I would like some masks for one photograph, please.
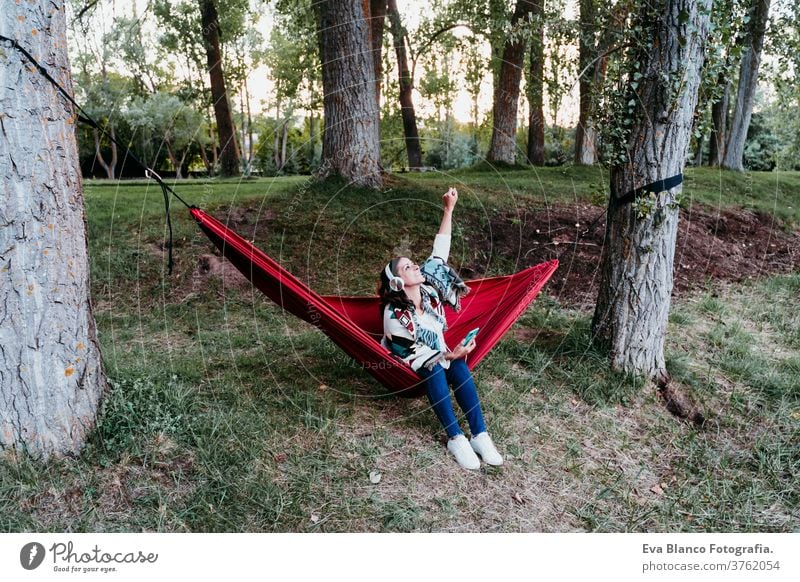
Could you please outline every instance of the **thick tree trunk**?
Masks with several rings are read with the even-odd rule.
[[[739,78],[739,84],[729,134],[722,166],[727,169],[739,171],[744,171],[743,160],[744,149],[755,99],[758,80],[758,73],[768,19],[770,0],[753,0],[750,16],[747,44],[743,52]]]
[[[387,0],[370,0],[370,12],[369,16],[370,26],[370,42],[372,50],[372,54],[374,73],[376,102],[380,111],[381,86],[383,70],[382,55],[384,23],[387,10]]]
[[[319,36],[323,86],[324,124],[322,165],[318,174],[321,179],[333,174],[340,175],[355,184],[377,188],[382,185],[382,171],[380,166],[379,133],[379,112],[375,95],[374,66],[370,44],[370,26],[365,19],[362,2],[355,0],[342,1],[324,0],[315,4],[319,20]]]
[[[527,83],[527,94],[529,105],[528,135],[527,146],[527,159],[530,164],[536,166],[543,166],[545,162],[544,155],[545,126],[543,92],[544,56],[544,26],[542,22],[539,27],[538,31],[533,34],[531,40],[529,73]],[[534,3],[533,16],[543,18],[545,5],[545,0]]]
[[[709,165],[714,166],[721,166],[725,153],[725,147],[727,135],[727,124],[730,94],[730,81],[724,73],[720,73],[718,80],[718,84],[724,87],[722,95],[720,99],[712,104],[712,131],[709,145],[710,149],[709,154]]]
[[[34,67],[6,44],[0,52],[0,175],[0,306],[0,449],[24,451],[41,458],[79,453],[96,419],[98,407],[106,386],[90,300],[89,268],[83,198],[74,128],[75,112]],[[18,3],[6,2],[0,16],[0,34],[16,40],[71,93],[72,87],[67,52],[66,19],[62,2],[59,9],[47,0],[32,0]]]
[[[399,80],[399,98],[404,131],[404,135],[409,168],[418,168],[422,166],[421,149],[413,100],[413,80],[409,66],[406,45],[406,34],[397,7],[396,0],[388,0],[388,13],[392,37],[398,64]]]
[[[499,76],[495,85],[493,109],[493,130],[487,158],[489,161],[514,164],[516,160],[516,146],[517,112],[524,54],[526,43],[522,38],[506,41],[503,52]],[[516,8],[512,17],[512,27],[518,25],[523,20],[527,20],[527,15],[534,10],[535,6],[534,2],[530,0],[517,0]]]
[[[215,0],[198,0],[200,8],[202,32],[207,58],[210,80],[211,92],[220,144],[220,171],[223,176],[238,176],[240,172],[240,153],[223,72],[219,21]]]
[[[652,23],[645,21],[647,15],[640,16],[640,25],[650,27],[652,42],[639,49],[640,70],[643,75],[635,98],[640,105],[634,115],[634,123],[627,142],[628,164],[611,168],[611,197],[608,210],[606,240],[603,253],[600,289],[593,321],[594,339],[609,350],[614,369],[643,374],[661,381],[668,380],[663,350],[673,282],[673,265],[678,219],[677,199],[681,186],[649,196],[644,194],[633,203],[625,203],[619,199],[635,189],[682,173],[690,140],[703,60],[703,48],[708,28],[710,0],[662,0],[654,6],[660,16]]]

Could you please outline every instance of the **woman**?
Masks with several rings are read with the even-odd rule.
[[[447,329],[444,305],[448,304],[456,310],[460,310],[460,297],[470,290],[447,264],[450,247],[453,211],[459,196],[453,187],[443,196],[444,212],[431,257],[421,266],[404,257],[395,258],[382,270],[379,290],[384,327],[383,344],[406,363],[425,380],[427,393],[431,405],[449,437],[447,448],[463,468],[475,470],[480,468],[479,455],[487,464],[498,466],[504,462],[487,433],[474,381],[464,359],[476,346],[474,338],[465,345],[461,342],[451,350],[446,344],[442,333]],[[452,385],[456,400],[467,418],[472,437],[468,442],[455,417],[448,385]]]

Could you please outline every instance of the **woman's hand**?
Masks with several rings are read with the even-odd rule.
[[[452,212],[455,206],[458,199],[458,193],[455,187],[451,187],[443,196],[444,210]]]
[[[453,350],[445,354],[445,359],[452,360],[461,359],[465,357],[475,349],[476,345],[474,338],[465,346],[460,344]]]

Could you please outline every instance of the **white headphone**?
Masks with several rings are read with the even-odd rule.
[[[389,283],[389,287],[392,291],[397,292],[401,292],[404,288],[404,283],[403,279],[393,274],[391,268],[391,261],[385,266],[385,273],[388,279]]]

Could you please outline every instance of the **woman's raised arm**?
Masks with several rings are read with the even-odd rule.
[[[441,223],[437,234],[451,235],[452,229],[452,213],[458,199],[458,191],[452,186],[443,196],[444,209]]]

